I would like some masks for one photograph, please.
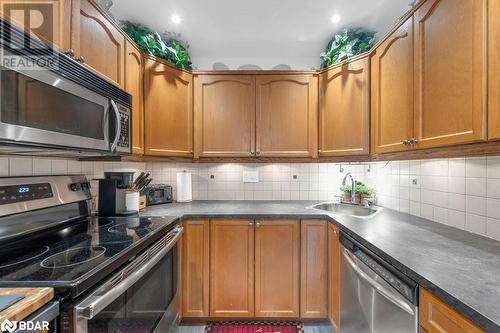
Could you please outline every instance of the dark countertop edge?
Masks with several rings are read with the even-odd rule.
[[[452,295],[403,264],[357,234],[339,222],[329,215],[316,214],[303,214],[185,214],[177,217],[181,221],[197,219],[208,219],[212,218],[225,219],[276,219],[325,220],[336,225],[343,231],[350,236],[405,275],[412,279],[425,289],[435,295],[442,300],[452,308],[481,328],[488,332],[500,332],[500,323],[496,323],[462,301],[459,300]]]

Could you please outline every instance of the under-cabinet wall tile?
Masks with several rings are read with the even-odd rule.
[[[9,176],[32,176],[33,174],[33,162],[32,158],[22,158],[12,157],[14,158],[10,158],[9,165]]]
[[[40,159],[37,158],[33,159],[33,175],[39,176],[42,175],[51,175],[52,171],[52,161],[49,159]]]

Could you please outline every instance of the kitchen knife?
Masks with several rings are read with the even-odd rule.
[[[135,179],[134,183],[134,187],[135,187],[145,174],[145,172],[141,172],[139,176]]]
[[[139,192],[143,191],[152,181],[153,179],[151,178],[147,180],[141,188],[139,188]]]

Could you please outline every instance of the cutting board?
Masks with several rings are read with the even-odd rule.
[[[23,320],[46,304],[55,296],[52,288],[0,288],[0,295],[21,295],[25,297],[1,312],[0,313],[0,322],[2,322],[6,319],[13,321],[18,321]]]

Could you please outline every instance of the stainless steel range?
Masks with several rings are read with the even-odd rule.
[[[55,288],[56,299],[60,304],[60,315],[52,330],[67,332],[166,332],[176,328],[179,307],[178,284],[180,269],[178,242],[184,230],[173,217],[153,217],[99,218],[90,216],[90,185],[84,176],[56,176],[47,177],[0,178],[0,287],[49,286]]]

